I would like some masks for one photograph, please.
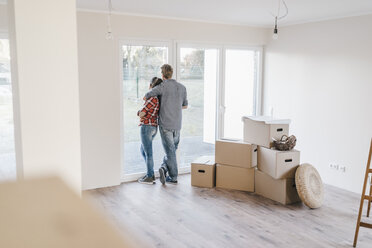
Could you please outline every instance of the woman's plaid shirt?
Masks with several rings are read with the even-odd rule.
[[[158,126],[158,114],[160,105],[159,100],[157,97],[151,97],[145,101],[143,108],[139,111],[138,111],[137,115],[141,117],[139,126],[144,125]]]

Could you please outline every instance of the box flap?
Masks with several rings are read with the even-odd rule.
[[[216,142],[226,142],[230,143],[245,144],[250,145],[250,143],[246,142],[245,142],[241,139],[225,138],[219,138],[221,139],[217,139]]]
[[[195,164],[198,164],[213,165],[215,164],[215,160],[213,156],[202,156],[197,158],[191,163]]]
[[[219,141],[223,141],[234,142],[238,142],[241,141],[239,142],[243,141],[241,139],[227,138],[220,138]]]
[[[266,124],[290,124],[291,120],[289,119],[275,119],[269,116],[244,116],[242,117],[242,121],[243,121],[247,119],[260,122],[264,122]]]

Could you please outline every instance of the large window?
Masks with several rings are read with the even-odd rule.
[[[14,143],[14,130],[13,117],[12,94],[11,80],[10,67],[10,60],[9,43],[8,39],[0,39],[0,181],[9,180],[14,180],[16,177],[15,150]]]
[[[148,90],[151,78],[155,76],[161,77],[160,66],[165,63],[171,64],[174,69],[174,77],[187,88],[189,108],[183,111],[183,121],[181,133],[181,139],[177,153],[180,173],[189,171],[190,163],[196,158],[203,155],[214,155],[215,139],[226,138],[243,139],[243,131],[242,116],[260,114],[260,67],[262,52],[261,48],[243,48],[180,43],[141,41],[132,40],[121,43],[122,60],[123,138],[123,161],[124,181],[134,180],[146,172],[146,166],[140,152],[140,135],[139,120],[136,113],[143,105],[143,97]],[[156,173],[162,162],[164,154],[159,132],[153,142],[154,169]],[[173,58],[172,51],[176,52]]]
[[[223,110],[221,132],[221,136],[225,138],[242,139],[243,137],[243,124],[241,117],[245,115],[251,116],[256,114],[257,110],[257,93],[259,74],[260,51],[253,49],[226,49],[225,52],[224,75],[224,90],[221,92],[223,101]]]
[[[140,152],[140,136],[139,119],[136,112],[143,107],[143,98],[145,94],[149,89],[150,80],[156,76],[161,78],[161,72],[160,68],[164,63],[168,63],[169,52],[168,45],[165,44],[133,42],[124,42],[121,47],[122,51],[123,79],[122,83],[123,95],[123,131],[124,149],[123,153],[124,163],[124,177],[131,179],[136,177],[140,174],[146,172],[146,168],[144,160]],[[160,138],[160,134],[158,133],[153,143],[154,165],[155,172],[161,164],[164,154]]]
[[[185,85],[188,94],[189,108],[183,112],[183,126],[181,132],[181,141],[179,149],[179,153],[180,167],[188,167],[193,160],[198,157],[204,155],[214,155],[214,146],[216,135],[216,100],[218,73],[219,50],[214,48],[209,48],[186,46],[180,45],[178,51],[178,81]]]

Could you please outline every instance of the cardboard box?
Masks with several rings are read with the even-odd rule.
[[[276,179],[295,178],[295,173],[297,168],[300,163],[300,152],[296,150],[284,151],[280,151],[259,146],[258,151],[258,169],[262,171]]]
[[[294,178],[286,179],[275,179],[268,175],[263,172],[256,170],[255,175],[255,193],[285,205],[290,204],[301,201],[297,192]]]
[[[213,188],[215,185],[215,160],[213,156],[203,156],[198,158],[191,163],[191,185],[193,186],[202,187]]]
[[[273,138],[277,140],[281,139],[284,134],[288,136],[289,132],[289,128],[290,120],[288,119],[278,120],[280,119],[273,119],[270,117],[261,116],[257,117],[251,117],[253,116],[248,117],[244,116],[242,119],[244,123],[244,142],[246,142],[269,148],[272,146]]]
[[[239,190],[243,191],[254,192],[254,178],[255,168],[243,168],[226,165],[216,164],[216,187],[220,188],[229,189]]]
[[[245,168],[251,168],[257,166],[257,145],[253,145],[239,140],[233,140],[223,139],[221,140],[217,140],[215,146],[215,157],[216,163],[240,167]]]

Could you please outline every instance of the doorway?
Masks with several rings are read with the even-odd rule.
[[[142,156],[140,152],[140,138],[139,119],[136,112],[141,109],[144,103],[143,98],[145,94],[149,89],[150,80],[154,77],[161,77],[161,70],[160,68],[163,64],[168,63],[171,56],[169,43],[161,42],[129,41],[123,41],[121,48],[123,72],[122,79],[122,104],[123,124],[122,128],[123,132],[123,180],[133,180],[146,173],[146,167]],[[161,164],[164,154],[159,134],[158,133],[153,142],[154,156],[154,170],[157,171]]]
[[[181,133],[181,141],[179,149],[179,163],[180,171],[186,171],[190,169],[190,163],[199,156],[204,156],[208,155],[213,156],[215,151],[216,127],[217,92],[220,51],[218,48],[209,48],[204,46],[179,44],[177,52],[177,80],[185,86],[187,90],[189,104],[188,108],[183,114],[183,121]]]

